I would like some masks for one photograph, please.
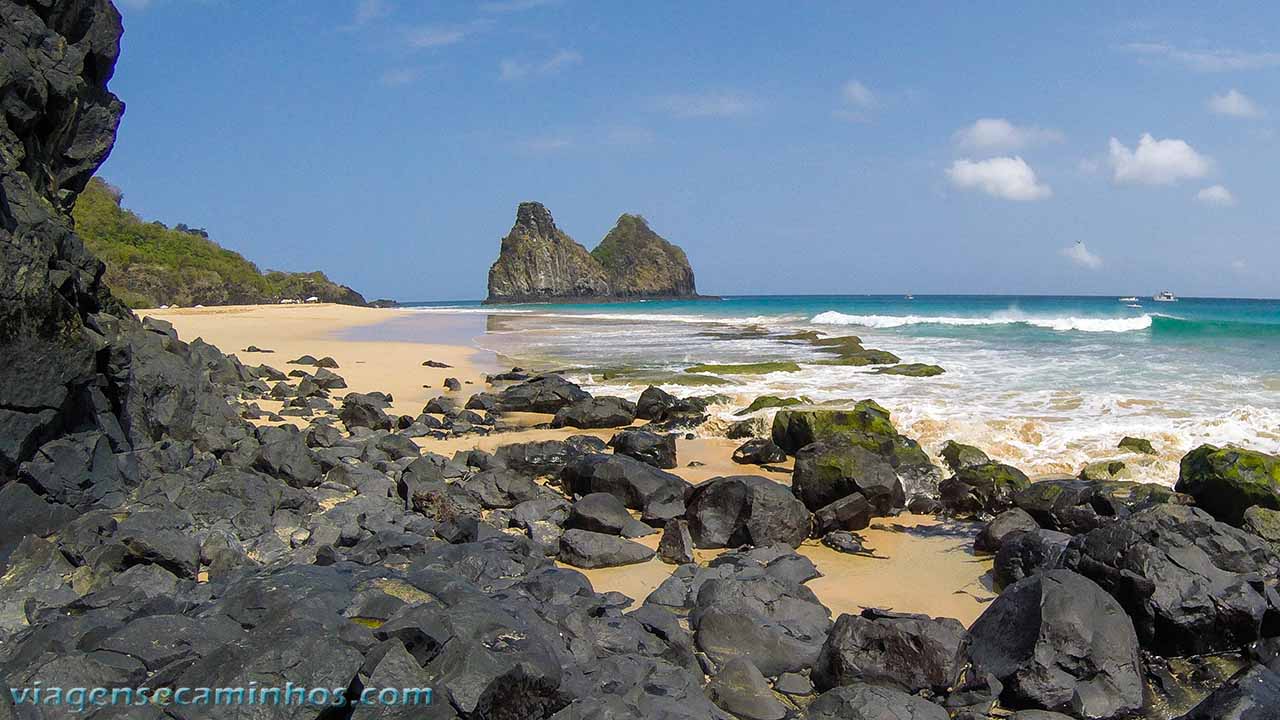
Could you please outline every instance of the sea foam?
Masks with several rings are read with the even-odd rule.
[[[1135,317],[1117,318],[1055,317],[1039,317],[1025,316],[1014,313],[1005,313],[984,317],[861,315],[850,315],[833,311],[827,311],[815,315],[810,322],[817,325],[850,325],[882,329],[929,324],[951,326],[986,326],[1019,324],[1058,331],[1102,332],[1127,332],[1148,329],[1152,324],[1152,316],[1147,314]]]

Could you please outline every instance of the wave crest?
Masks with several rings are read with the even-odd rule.
[[[1152,326],[1153,316],[1146,314],[1136,317],[1114,318],[1058,317],[1033,317],[1010,313],[983,317],[860,315],[850,315],[834,311],[826,311],[813,317],[809,323],[821,325],[852,325],[881,329],[926,324],[950,326],[990,326],[1019,324],[1058,331],[1103,332],[1128,332],[1148,329]]]

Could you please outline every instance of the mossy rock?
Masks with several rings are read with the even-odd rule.
[[[823,351],[840,353],[845,352],[855,352],[863,348],[861,337],[851,336],[824,337],[816,338],[809,341],[813,346],[823,350]]]
[[[1242,524],[1246,510],[1254,506],[1280,511],[1280,458],[1265,453],[1232,447],[1220,448],[1210,445],[1203,445],[1184,456],[1180,465],[1180,475],[1174,490],[1193,496],[1197,505],[1218,519],[1238,527]]]
[[[985,464],[991,462],[989,456],[979,448],[949,440],[942,448],[940,455],[949,468],[954,472],[962,468]]]
[[[1151,455],[1157,455],[1156,451],[1149,440],[1130,436],[1126,436],[1116,445],[1120,449],[1127,450],[1135,453]]]
[[[997,462],[988,463],[962,468],[952,477],[942,482],[939,487],[942,503],[947,510],[956,513],[977,516],[997,514],[1013,507],[1013,496],[1031,486],[1028,476],[1016,467]]]
[[[802,369],[795,362],[785,361],[775,361],[773,362],[766,362],[739,364],[699,364],[686,368],[684,372],[693,374],[704,373],[736,375],[760,375],[778,372],[798,372]]]
[[[816,343],[824,337],[821,332],[809,330],[811,331],[799,331],[775,336],[774,339],[785,341],[801,341],[805,342]]]
[[[1126,470],[1126,466],[1123,461],[1115,460],[1100,461],[1087,464],[1080,472],[1078,477],[1083,480],[1095,482],[1105,482],[1119,479]]]
[[[1116,480],[1097,483],[1097,495],[1105,499],[1114,507],[1123,507],[1131,513],[1157,505],[1165,504],[1194,505],[1194,499],[1190,496],[1176,491],[1164,485],[1153,483]]]
[[[771,408],[786,407],[797,405],[806,404],[810,402],[807,398],[781,397],[769,395],[759,396],[746,407],[736,412],[735,416],[745,416],[763,409]]]
[[[852,410],[820,409],[782,409],[775,416],[772,430],[773,442],[791,454],[806,445],[816,442],[838,443],[843,442],[856,442],[868,436],[891,439],[898,435],[891,421],[889,412],[871,399],[858,402]]]
[[[859,367],[873,365],[892,365],[900,362],[900,358],[891,352],[875,349],[862,349],[855,352],[841,353],[839,358],[818,361],[814,364],[833,366],[850,366]]]
[[[1242,528],[1267,542],[1280,554],[1280,511],[1254,506],[1244,511]]]
[[[758,325],[751,325],[741,328],[733,328],[721,330],[709,330],[698,333],[699,337],[721,340],[745,340],[766,338],[770,336],[770,332],[766,329]]]
[[[933,377],[946,373],[942,367],[936,365],[919,363],[910,363],[876,369],[876,374],[889,375],[895,375],[920,378],[923,377]]]

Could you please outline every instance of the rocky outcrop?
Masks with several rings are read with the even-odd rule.
[[[537,302],[592,301],[670,297],[697,297],[693,272],[683,251],[654,233],[639,215],[623,215],[616,226],[593,252],[589,252],[558,228],[546,207],[536,201],[519,204],[515,226],[502,241],[499,257],[489,270],[487,304]]]
[[[591,254],[607,272],[612,295],[621,298],[686,297],[696,296],[694,275],[684,251],[661,237],[650,228],[644,218],[638,215],[624,214]]]
[[[66,430],[95,425],[95,415],[112,410],[96,379],[109,340],[96,315],[118,306],[101,282],[103,265],[86,251],[67,215],[77,196],[112,147],[123,104],[105,88],[118,54],[121,18],[114,8],[104,1],[76,3],[75,11],[63,6],[0,4],[0,237],[0,354],[6,361],[0,364],[0,480],[13,472],[17,463],[30,458],[41,443]]]

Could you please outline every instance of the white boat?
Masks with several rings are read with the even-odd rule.
[[[1140,300],[1135,296],[1131,296],[1129,297],[1123,297],[1118,299],[1119,302],[1131,303],[1135,303]]]
[[[904,296],[905,301],[906,300],[914,300],[914,296],[909,293]]]
[[[1179,300],[1172,292],[1165,290],[1152,297],[1152,300],[1158,302],[1176,302]]]

